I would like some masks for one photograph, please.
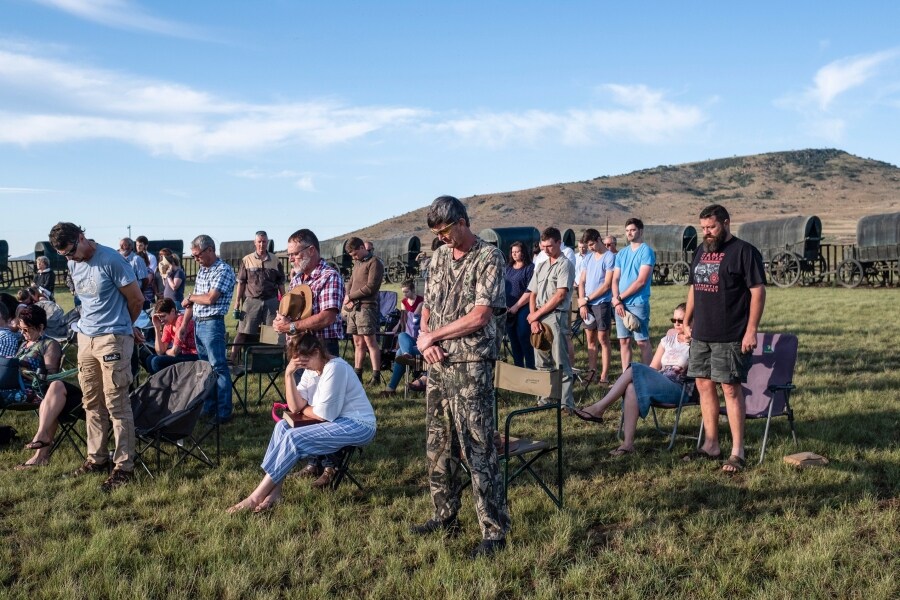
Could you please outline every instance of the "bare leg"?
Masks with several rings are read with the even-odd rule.
[[[623,441],[619,448],[620,450],[629,451],[634,451],[634,441],[639,413],[638,404],[636,393],[633,385],[628,385],[624,395],[623,416]]]
[[[632,340],[629,336],[629,338],[620,338],[619,340],[621,357],[623,369],[628,368],[632,361],[632,353],[631,344]]]
[[[233,364],[238,365],[241,357],[242,346],[246,341],[248,337],[246,333],[236,333],[231,350],[231,355],[230,357]]]
[[[646,365],[650,365],[652,358],[652,346],[649,340],[642,340],[636,342],[639,348],[641,355],[641,360],[642,364]]]
[[[272,491],[266,496],[264,500],[255,507],[254,512],[262,512],[273,508],[282,501],[282,483],[280,483],[275,485]]]
[[[722,387],[730,429],[732,437],[732,444],[731,455],[744,458],[744,435],[745,417],[746,411],[742,387],[740,383],[734,384],[724,384],[723,382]],[[724,465],[723,470],[727,472],[734,472],[734,469],[729,465]]]
[[[700,450],[711,456],[718,456],[721,452],[719,445],[718,435],[719,401],[717,392],[716,383],[708,379],[696,378],[696,387],[699,394],[700,404],[704,428],[704,440]]]
[[[598,346],[598,332],[595,330],[586,329],[586,340],[588,359],[588,367],[593,377],[597,370]]]
[[[230,507],[226,511],[227,514],[232,514],[243,511],[256,509],[278,486],[280,492],[280,485],[275,483],[267,473],[258,486],[250,495],[240,502]]]
[[[607,393],[597,402],[581,410],[583,412],[595,417],[601,417],[610,404],[626,395],[626,392],[632,381],[632,371],[629,367],[616,381]]]
[[[381,352],[377,342],[376,336],[374,335],[360,336],[362,337],[370,355],[373,373],[378,374],[381,369]]]
[[[601,352],[601,362],[600,381],[609,381],[609,371],[611,359],[611,347],[609,335],[609,330],[598,332],[598,340]]]
[[[48,445],[36,450],[34,455],[24,464],[48,464],[49,456],[58,426],[58,419],[65,405],[66,399],[66,391],[62,382],[57,381],[51,383],[39,407],[39,420],[38,427],[32,442],[46,442]]]
[[[353,334],[354,352],[354,365],[355,369],[362,369],[366,351],[366,345],[364,336]]]

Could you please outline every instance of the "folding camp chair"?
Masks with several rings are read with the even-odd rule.
[[[545,404],[512,410],[505,417],[499,457],[503,464],[504,490],[504,501],[507,497],[509,484],[527,471],[559,509],[563,504],[563,450],[561,388],[561,372],[557,370],[551,371],[539,371],[518,367],[498,360],[495,364],[494,380],[495,394],[494,414],[495,423],[499,423],[500,390],[517,393],[549,399]],[[523,416],[550,411],[555,417],[555,440],[547,441],[523,437],[512,437],[512,427],[514,420],[518,423]],[[556,453],[556,472],[555,493],[534,469],[535,462],[544,456]],[[514,469],[510,473],[510,465],[513,461]]]
[[[357,451],[361,456],[363,451],[361,447],[352,446],[348,446],[339,451],[340,457],[336,469],[336,475],[330,484],[331,490],[336,490],[345,478],[350,480],[362,492],[363,487],[350,471],[350,465]]]
[[[270,389],[275,389],[282,402],[286,401],[278,382],[285,369],[286,365],[284,346],[284,336],[277,333],[272,327],[263,325],[260,329],[260,342],[244,345],[243,364],[232,368],[232,388],[246,414],[249,401],[249,375],[257,374],[257,387],[258,397],[257,404],[260,404]],[[237,382],[243,378],[242,392],[238,387]],[[266,385],[263,389],[263,376],[266,376]]]
[[[198,436],[194,434],[204,403],[216,395],[216,374],[210,363],[202,360],[171,365],[153,375],[130,396],[135,425],[137,462],[152,476],[144,455],[151,449],[156,451],[156,471],[161,470],[161,454],[171,454],[163,449],[164,445],[171,446],[171,453],[179,458],[172,467],[176,467],[189,457],[193,458],[212,468],[220,461],[219,425],[215,422],[204,426],[205,430]],[[214,463],[201,446],[202,443],[215,433],[216,453]]]
[[[766,419],[760,453],[759,464],[763,463],[772,417],[787,416],[793,441],[797,443],[793,409],[790,405],[790,393],[795,387],[792,382],[798,349],[798,340],[796,336],[788,334],[757,333],[757,340],[746,382],[742,387],[746,406],[746,419]],[[728,416],[725,407],[720,407],[720,415]],[[702,441],[703,429],[702,425],[697,447]]]

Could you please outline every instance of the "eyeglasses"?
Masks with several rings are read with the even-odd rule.
[[[677,319],[673,318],[669,320],[674,324],[682,324],[684,323],[684,319]]]
[[[453,227],[453,226],[457,224],[456,222],[447,225],[439,229],[435,230],[436,229],[431,229],[431,231],[435,236],[440,237],[446,235]]]
[[[62,256],[66,258],[72,258],[77,252],[78,247],[80,240],[80,238],[74,241],[72,246],[70,250],[64,252],[58,249],[57,248],[57,253]]]
[[[198,252],[191,252],[191,256],[195,259],[196,259],[205,252],[212,249],[211,247],[208,247],[203,249]]]
[[[611,243],[605,243],[604,246],[608,248],[614,247],[613,246],[613,244]]]
[[[307,245],[301,248],[300,248],[295,252],[288,252],[288,257],[291,257],[298,256],[303,252],[308,249],[312,247],[312,245]]]

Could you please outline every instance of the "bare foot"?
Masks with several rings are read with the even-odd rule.
[[[227,514],[233,514],[249,510],[255,510],[258,504],[249,497],[225,510]]]
[[[268,496],[253,509],[253,512],[259,514],[272,509],[282,502],[282,497],[280,493],[277,494],[273,493]]]
[[[30,460],[15,466],[13,470],[19,470],[19,471],[32,469],[33,468],[46,467],[49,463],[49,459],[42,459],[32,458]]]

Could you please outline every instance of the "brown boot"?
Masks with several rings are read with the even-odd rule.
[[[296,474],[297,477],[304,478],[311,478],[309,479],[318,478],[322,473],[322,468],[313,464],[309,464],[298,472]]]
[[[335,467],[325,467],[322,473],[312,484],[313,487],[319,489],[324,489],[331,486],[332,481],[336,478],[337,471]]]

